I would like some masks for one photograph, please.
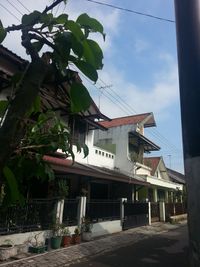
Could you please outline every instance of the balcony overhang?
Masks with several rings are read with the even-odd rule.
[[[169,181],[168,181],[151,176],[146,176],[146,182],[150,183],[152,185],[163,188],[175,190],[181,190],[182,192],[183,188],[183,185]]]
[[[132,132],[128,133],[131,134],[129,135],[135,138],[137,138],[138,147],[139,145],[143,145],[144,147],[144,151],[147,152],[152,151],[156,151],[160,150],[160,147],[151,141],[143,135],[137,132]]]

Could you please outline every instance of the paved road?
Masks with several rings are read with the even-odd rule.
[[[121,248],[111,252],[106,253],[103,255],[97,256],[81,263],[71,264],[70,267],[133,267],[131,266],[138,267],[188,267],[188,252],[187,245],[188,241],[187,234],[187,228],[188,227],[184,226],[177,229],[154,236],[147,239],[142,240],[137,243]]]

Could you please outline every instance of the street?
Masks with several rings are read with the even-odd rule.
[[[147,239],[142,240],[134,244],[100,255],[83,261],[75,264],[71,264],[70,267],[129,267],[133,266],[138,267],[188,267],[188,247],[187,226],[183,226],[183,227],[153,236]]]

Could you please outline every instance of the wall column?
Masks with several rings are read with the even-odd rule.
[[[156,187],[154,188],[153,189],[153,200],[154,202],[158,202],[158,198],[157,189]]]
[[[168,190],[165,190],[165,202],[168,203],[169,201],[169,194]]]
[[[77,221],[78,227],[81,227],[82,221],[86,214],[86,197],[84,196],[76,198],[79,200],[77,214]]]

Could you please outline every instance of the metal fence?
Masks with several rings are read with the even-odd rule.
[[[34,199],[22,205],[0,206],[0,235],[10,234],[15,233],[26,232],[38,230],[44,230],[49,229],[50,224],[52,224],[53,219],[55,215],[55,211],[57,202],[57,199]]]
[[[90,218],[90,219],[92,222],[107,221],[120,219],[120,201],[116,200],[89,200],[91,201],[87,202],[86,209],[86,217]]]
[[[135,203],[131,201],[127,201],[129,202],[124,202],[124,217],[123,228],[124,230],[139,226],[146,225],[148,224],[148,203]]]
[[[187,213],[186,204],[184,203],[165,203],[165,205],[166,217],[169,218],[171,216],[179,215]]]
[[[160,220],[160,219],[159,203],[157,202],[151,202],[151,220],[152,222],[156,222]]]
[[[77,222],[78,206],[78,199],[65,199],[64,203],[63,218],[63,223],[69,226],[72,226],[77,225],[78,220]]]

